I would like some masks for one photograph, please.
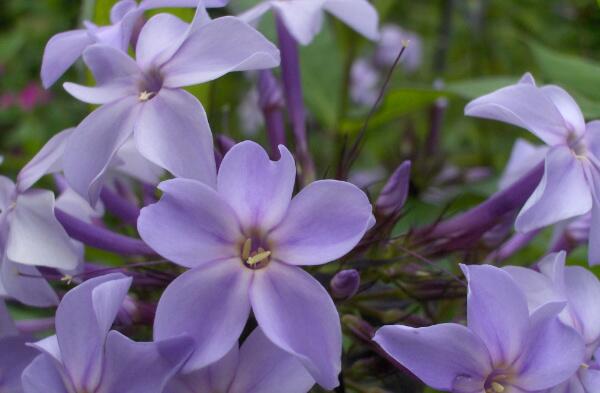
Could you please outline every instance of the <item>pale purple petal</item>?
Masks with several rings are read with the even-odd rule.
[[[23,371],[38,354],[36,350],[26,345],[26,340],[22,337],[15,336],[0,339],[0,391],[8,393],[18,393],[22,392],[21,375]]]
[[[367,0],[326,0],[323,6],[323,8],[334,15],[359,33],[371,40],[377,40],[379,37],[378,25],[379,19],[377,11]]]
[[[583,166],[585,162],[576,158],[572,151],[566,146],[558,146],[551,149],[546,157],[544,175],[538,186],[523,207],[516,220],[515,227],[522,232],[527,232],[574,217],[585,214],[592,209],[592,198],[590,188],[586,179]]]
[[[598,299],[600,299],[600,283],[595,275],[590,271],[578,266],[571,266],[566,268],[564,274],[565,286],[568,303],[568,310],[572,315],[572,319],[577,322],[572,326],[580,332],[586,344],[591,345],[595,344],[600,338],[600,307],[598,307]]]
[[[535,80],[533,76],[530,72],[526,72],[521,78],[519,81],[519,83],[532,85],[532,86],[536,86],[536,84]]]
[[[94,218],[101,218],[104,214],[104,205],[100,202],[94,207],[90,206],[89,202],[70,188],[66,188],[56,200],[55,208],[67,213],[70,215],[88,223],[92,223]]]
[[[513,383],[524,390],[529,391],[536,391],[550,388],[565,381],[575,373],[584,360],[585,350],[583,342],[577,332],[561,323],[556,317],[566,303],[549,303],[534,312],[531,317],[531,325],[527,339],[524,343],[521,356],[514,365],[518,371]]]
[[[549,302],[564,301],[565,299],[556,292],[552,282],[548,277],[532,269],[514,266],[507,266],[502,269],[508,272],[527,297],[528,307],[530,311],[534,311],[539,307]]]
[[[48,355],[42,354],[33,360],[33,362],[23,371],[22,380],[24,393],[69,393],[63,380],[63,377],[58,369],[55,361]]]
[[[497,120],[518,126],[529,130],[547,144],[551,146],[566,143],[569,133],[562,115],[548,96],[540,89],[525,82],[502,88],[496,91],[471,101],[465,108],[465,115]]]
[[[596,369],[584,369],[579,371],[580,379],[583,385],[587,389],[586,393],[590,393],[600,391],[600,370]]]
[[[460,265],[469,281],[467,303],[468,327],[483,340],[489,351],[493,363],[510,364],[517,359],[526,341],[529,328],[529,315],[526,297],[508,273],[498,268],[489,265],[475,266]]]
[[[6,247],[7,258],[14,262],[22,264],[51,267],[68,270],[74,269],[79,264],[79,256],[68,235],[54,215],[55,196],[51,191],[35,189],[19,195],[16,200],[14,209],[10,214],[10,227]]]
[[[385,326],[379,329],[374,337],[374,341],[378,344],[397,361],[407,368],[426,384],[436,389],[448,391],[452,391],[455,384],[468,384],[478,388],[472,391],[482,391],[485,380],[492,369],[488,352],[485,345],[478,336],[462,325],[454,324],[441,324],[428,327],[418,328],[396,325]]]
[[[323,180],[311,183],[293,198],[286,215],[281,224],[274,229],[269,236],[274,257],[286,263],[297,265],[314,265],[326,263],[341,257],[353,249],[358,243],[373,222],[372,213],[372,207],[365,193],[355,186],[349,183],[332,180]]]
[[[154,326],[154,336],[157,341],[186,334],[195,339],[195,351],[185,366],[184,372],[190,372],[207,366],[225,355],[237,341],[246,323],[250,310],[250,303],[248,293],[252,275],[244,268],[239,259],[230,259],[207,264],[185,272],[173,281],[164,292],[158,304]]]
[[[279,52],[277,48],[256,30],[237,18],[226,16],[211,21],[199,27],[187,37],[185,41],[169,61],[162,68],[162,72],[165,78],[164,85],[170,87],[179,87],[201,83],[213,80],[232,71],[243,71],[276,67],[280,62]]]
[[[188,7],[192,8],[198,6],[199,0],[143,0],[139,6],[144,9],[148,9],[168,7]],[[201,2],[204,7],[211,8],[217,8],[226,6],[229,2],[229,0],[205,0]]]
[[[88,387],[95,387],[100,380],[104,343],[109,330],[115,318],[131,284],[132,279],[120,274],[109,274],[104,276],[91,279],[76,287],[67,293],[62,300],[56,312],[56,332],[63,362],[76,387],[83,390]]]
[[[158,14],[153,17],[145,24],[140,33],[136,48],[136,60],[139,66],[144,70],[151,70],[151,66],[161,66],[155,62],[163,51],[171,46],[187,32],[188,28],[188,24],[184,22],[176,16],[169,14]],[[198,0],[193,0],[197,3]]]
[[[298,357],[317,383],[327,389],[332,389],[338,385],[338,375],[341,370],[341,330],[338,313],[329,295],[319,282],[300,268],[273,261],[264,269],[256,271],[250,291],[250,295],[253,311],[259,325],[269,340],[284,350]]]
[[[579,107],[573,98],[565,90],[558,86],[552,85],[549,85],[539,88],[554,104],[562,116],[566,125],[570,132],[577,136],[582,136],[586,130],[586,124],[582,113]]]
[[[67,140],[74,128],[69,128],[58,133],[52,137],[32,159],[29,163],[22,168],[17,178],[18,187],[20,192],[27,190],[42,177],[47,174],[58,172],[62,169],[62,158]]]
[[[41,73],[41,78],[45,88],[50,87],[75,62],[81,55],[86,47],[94,42],[92,38],[85,29],[77,30],[69,31],[57,34],[50,39],[45,48],[42,62]]]
[[[509,160],[499,181],[499,189],[503,190],[507,188],[525,175],[537,165],[543,161],[548,152],[548,147],[543,145],[539,146],[519,138],[516,141],[513,146]]]
[[[145,183],[154,185],[159,183],[161,177],[164,175],[165,171],[145,158],[141,154],[137,149],[134,136],[125,142],[118,151],[110,169]]]
[[[248,229],[259,228],[266,232],[279,223],[286,213],[291,200],[296,174],[296,169],[294,159],[289,151],[283,145],[279,147],[281,158],[277,161],[271,161],[263,148],[259,145],[249,140],[236,145],[227,152],[219,168],[217,189],[222,198],[227,201],[234,210],[243,228]]]
[[[50,356],[58,362],[62,364],[62,356],[60,352],[60,348],[58,343],[58,339],[56,335],[51,336],[47,337],[34,343],[30,343],[29,345],[41,352],[42,352]]]
[[[199,180],[210,186],[216,185],[216,166],[214,156],[212,136],[206,115],[200,102],[191,94],[183,90],[163,88],[155,97],[144,103],[138,120],[135,125],[135,138],[138,149],[142,155],[155,164],[166,169],[176,176]]]
[[[239,15],[237,17],[241,20],[252,25],[256,25],[261,17],[272,8],[272,4],[269,0],[265,2],[262,2],[251,8]]]
[[[2,225],[6,224],[5,217],[8,211],[8,209],[12,203],[16,195],[16,186],[14,182],[9,178],[4,176],[0,176],[0,222]]]
[[[195,267],[234,257],[240,253],[242,245],[236,243],[244,241],[235,214],[226,202],[211,188],[195,180],[179,179],[173,179],[160,184],[163,195],[160,201],[143,209],[138,220],[138,230],[143,240],[161,255],[178,264],[188,267]]]
[[[298,359],[274,345],[258,327],[246,340],[240,349],[239,366],[234,380],[227,393],[307,393],[315,382]]]
[[[281,18],[290,34],[295,38],[297,42],[303,45],[308,45],[322,28],[323,20],[323,5],[326,0],[293,0],[284,2],[278,1],[272,2],[272,6]]]
[[[68,139],[63,161],[64,172],[68,183],[74,190],[95,205],[100,192],[104,175],[111,161],[119,149],[132,133],[140,108],[137,97],[127,97],[116,102],[105,105],[97,109],[85,118]]]
[[[143,10],[138,8],[139,9],[133,9],[123,15],[121,20],[112,25],[104,26],[99,27],[88,21],[84,21],[84,24],[89,34],[93,36],[97,42],[102,44],[107,45],[126,53],[128,49],[130,41],[137,23],[143,15]]]
[[[590,224],[588,246],[588,263],[592,266],[600,264],[600,199],[595,195],[593,196],[594,202],[592,208],[591,222]]]
[[[51,307],[57,305],[59,300],[55,292],[38,270],[34,267],[15,263],[5,259],[0,265],[0,289],[3,289],[9,296],[14,298],[20,302],[35,307]]]
[[[0,300],[0,338],[5,338],[3,337],[18,335],[19,333],[9,312],[3,300]]]
[[[110,20],[112,24],[115,24],[122,20],[130,11],[137,9],[137,4],[135,0],[121,0],[112,7],[110,11]]]

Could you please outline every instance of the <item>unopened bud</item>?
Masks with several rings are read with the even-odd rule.
[[[411,161],[405,161],[395,170],[382,190],[376,202],[376,208],[378,213],[384,216],[393,216],[399,213],[406,201],[408,196],[411,165]]]
[[[343,270],[334,275],[330,283],[331,291],[334,298],[339,299],[346,299],[350,298],[356,294],[359,288],[360,284],[360,275],[358,271],[354,269],[350,269],[348,270]]]

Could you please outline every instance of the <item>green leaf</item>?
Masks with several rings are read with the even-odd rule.
[[[494,76],[492,77],[485,77],[447,83],[445,90],[450,93],[454,94],[464,99],[471,100],[491,92],[498,89],[515,83],[519,80],[519,76]]]

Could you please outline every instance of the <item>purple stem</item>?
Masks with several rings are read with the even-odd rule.
[[[300,177],[305,184],[315,179],[315,170],[313,161],[308,148],[306,122],[306,117],[301,80],[298,45],[295,39],[291,36],[280,16],[276,16],[276,24],[279,41],[279,47],[281,54],[281,61],[282,77],[286,102],[291,121],[296,144],[296,154],[301,168]]]
[[[93,225],[79,219],[59,209],[55,209],[55,216],[65,229],[69,236],[90,246],[123,255],[156,255],[156,253],[143,241],[116,233],[104,228]]]
[[[577,242],[570,239],[566,231],[564,231],[551,245],[548,251],[550,253],[558,252],[560,251],[564,251],[568,254],[578,245]]]
[[[499,263],[507,259],[526,246],[537,236],[540,230],[534,230],[529,232],[523,233],[516,233],[508,240],[498,249],[490,254],[486,259],[489,263]]]
[[[258,86],[259,96],[259,103],[265,119],[267,135],[270,145],[270,153],[271,159],[279,159],[280,155],[278,146],[286,144],[284,116],[281,109],[283,106],[283,99],[281,90],[276,79],[270,70],[261,70],[259,76]]]
[[[417,240],[429,240],[441,238],[456,238],[464,236],[471,237],[470,242],[475,241],[488,230],[492,228],[503,216],[522,207],[539,183],[544,173],[544,163],[542,162],[509,187],[503,190],[498,192],[482,203],[466,212],[436,224],[432,227],[418,230],[414,233]]]
[[[102,201],[107,209],[109,211],[124,221],[134,226],[136,225],[140,210],[135,204],[119,195],[113,191],[106,187],[104,187],[101,192],[100,196]]]

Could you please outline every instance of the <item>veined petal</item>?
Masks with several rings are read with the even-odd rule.
[[[222,198],[227,201],[234,210],[243,228],[248,229],[259,228],[267,232],[280,222],[286,213],[291,200],[296,174],[294,158],[284,145],[279,147],[281,158],[277,161],[271,161],[263,148],[259,145],[250,141],[245,141],[236,145],[228,151],[223,159],[219,169],[217,184],[217,189]]]
[[[573,217],[585,214],[592,208],[592,200],[590,188],[584,173],[583,162],[577,159],[571,150],[566,146],[556,146],[550,150],[546,158],[544,175],[539,185],[523,207],[516,220],[515,225],[518,231],[527,232]]]
[[[211,21],[199,27],[189,35],[173,56],[162,68],[162,72],[165,78],[164,85],[170,87],[179,87],[202,83],[213,80],[230,72],[270,68],[278,66],[280,62],[279,50],[261,34],[247,24],[234,17],[225,16]]]
[[[41,70],[41,77],[44,87],[47,88],[54,84],[81,55],[86,47],[94,43],[94,39],[90,36],[86,30],[80,29],[56,34],[47,42],[44,52]]]
[[[260,327],[269,340],[282,349],[297,357],[315,380],[326,389],[332,389],[338,385],[338,375],[341,370],[341,330],[338,313],[329,295],[319,282],[299,267],[287,265],[273,260],[265,269],[255,271],[250,291],[250,297],[254,314]]]
[[[324,3],[323,8],[334,15],[356,31],[371,40],[377,40],[379,37],[378,24],[379,18],[376,9],[366,0],[328,0]]]
[[[455,384],[464,384],[467,380],[470,386],[478,387],[474,391],[483,391],[485,380],[492,369],[488,352],[485,345],[478,336],[464,326],[456,324],[440,324],[428,327],[418,328],[396,325],[385,326],[379,329],[373,339],[388,353],[396,360],[412,372],[425,383],[435,389],[447,391],[452,391]]]
[[[275,258],[292,265],[316,265],[326,263],[341,257],[353,249],[358,243],[373,222],[372,207],[365,193],[355,186],[349,183],[332,180],[321,180],[310,184],[294,197],[289,207],[287,214],[282,221],[270,234],[271,250]]]
[[[241,263],[238,259],[229,259],[203,265],[183,273],[170,284],[164,292],[158,304],[154,326],[154,340],[161,340],[182,335],[190,335],[195,341],[194,345],[195,351],[185,365],[183,372],[188,373],[203,368],[221,358],[230,350],[237,341],[247,321],[250,310],[250,303],[248,299],[248,289],[253,275]]]
[[[188,24],[184,22],[176,16],[169,14],[159,14],[154,16],[145,24],[140,33],[136,48],[136,60],[140,68],[147,71],[163,64],[156,64],[159,55],[166,49],[172,46],[174,42],[181,38],[188,31]],[[142,2],[142,7],[149,2]],[[198,0],[192,1],[198,3]]]
[[[290,1],[276,1],[272,2],[272,6],[281,18],[289,33],[295,38],[297,42],[303,45],[308,45],[322,28],[323,20],[323,6],[327,0],[294,0]]]
[[[139,152],[150,161],[174,174],[175,176],[198,180],[212,187],[216,186],[216,167],[213,146],[212,135],[204,109],[198,100],[191,94],[183,90],[163,88],[155,97],[144,103],[143,108],[135,125],[135,139]]]
[[[235,214],[226,202],[211,188],[195,180],[179,179],[174,179],[160,183],[159,188],[164,192],[160,201],[142,209],[138,222],[139,233],[146,243],[164,257],[182,266],[193,267],[215,263],[224,259],[233,258],[241,252],[236,246],[242,247],[237,242],[243,241]]]

